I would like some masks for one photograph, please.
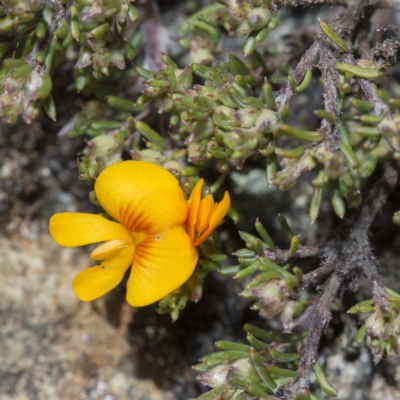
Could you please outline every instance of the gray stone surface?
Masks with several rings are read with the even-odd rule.
[[[151,380],[135,378],[137,361],[135,349],[126,342],[126,327],[134,310],[124,302],[121,309],[120,327],[115,327],[108,322],[105,303],[102,299],[94,303],[83,303],[76,298],[71,289],[71,283],[75,274],[90,264],[88,253],[81,249],[66,249],[56,245],[48,235],[41,235],[33,242],[17,236],[11,238],[0,234],[0,399],[5,400],[66,400],[70,399],[95,400],[115,400],[119,399],[142,400],[168,400],[173,398],[173,393],[159,390]]]

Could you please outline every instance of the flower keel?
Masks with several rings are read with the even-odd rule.
[[[132,244],[112,255],[102,262],[101,265],[91,267],[79,273],[73,280],[73,290],[78,298],[83,301],[91,301],[100,297],[114,288],[121,282],[125,273],[132,263],[135,251],[135,246]]]

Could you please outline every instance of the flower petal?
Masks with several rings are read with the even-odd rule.
[[[188,233],[193,243],[195,234],[195,225],[197,220],[199,208],[200,207],[201,199],[202,187],[205,179],[200,179],[195,186],[189,198],[188,203],[189,210],[186,224],[188,231]]]
[[[114,253],[121,250],[122,248],[126,247],[131,243],[133,243],[133,241],[128,242],[125,240],[110,240],[102,244],[94,249],[90,255],[91,258],[95,260],[103,260],[107,258],[113,254]]]
[[[106,219],[98,215],[81,213],[64,212],[56,214],[51,217],[49,224],[50,235],[60,245],[71,247],[80,246],[93,243],[115,239],[126,240],[132,240],[127,230],[120,224]]]
[[[111,165],[101,172],[95,183],[95,191],[98,201],[109,214],[119,221],[130,231],[153,233],[164,231],[183,224],[186,219],[188,210],[185,198],[178,181],[169,171],[152,163],[141,161],[123,161]]]
[[[83,301],[90,301],[100,297],[114,288],[121,282],[126,271],[132,263],[135,250],[135,246],[132,244],[119,252],[103,261],[101,265],[97,266],[91,267],[79,273],[73,280],[73,290],[78,298]]]
[[[214,199],[212,195],[207,195],[201,200],[197,218],[195,226],[195,233],[200,234],[208,228],[211,215],[214,208]]]
[[[135,306],[144,306],[156,302],[183,284],[190,276],[195,268],[198,257],[197,250],[192,246],[191,241],[188,235],[182,227],[178,227],[167,231],[149,236],[144,241],[137,245],[132,269],[130,277],[128,281],[127,300],[130,305]]]
[[[199,238],[194,241],[194,246],[198,246],[208,238],[220,223],[229,210],[230,206],[230,197],[228,192],[226,191],[223,198],[221,202],[215,205],[210,218],[209,225],[206,231],[203,232]]]
[[[228,192],[226,191],[222,200],[214,209],[211,216],[209,225],[214,229],[218,226],[229,210],[230,206],[230,197]]]

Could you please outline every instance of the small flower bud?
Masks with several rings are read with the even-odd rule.
[[[366,325],[366,334],[372,338],[377,338],[381,337],[381,335],[384,329],[385,325],[385,321],[383,316],[381,312],[377,311],[376,311],[369,317],[367,319],[365,323]]]
[[[243,20],[238,26],[236,30],[236,35],[241,36],[245,36],[249,34],[253,29],[248,20]]]
[[[296,316],[300,315],[304,308],[304,306],[301,302],[297,301],[288,301],[285,306],[280,316],[281,321],[285,329],[290,329],[294,319]]]
[[[131,155],[133,160],[137,160],[151,162],[160,165],[162,160],[162,156],[160,152],[150,149],[142,149],[144,150],[136,151],[132,151]]]
[[[287,286],[285,280],[279,279],[274,279],[267,282],[261,284],[257,286],[246,290],[249,294],[256,297],[260,299],[261,308],[260,315],[265,318],[270,318],[280,313],[284,308],[286,303],[285,299],[287,291]]]
[[[263,134],[273,132],[278,123],[278,118],[276,114],[276,113],[271,110],[264,109],[259,111],[259,113],[255,122],[255,129]]]
[[[232,367],[231,374],[237,378],[245,380],[249,378],[255,372],[248,358],[240,359],[239,359],[232,363]]]
[[[88,147],[90,154],[95,157],[102,157],[107,156],[114,152],[118,148],[120,144],[114,137],[106,134],[104,134],[96,137],[89,142]]]
[[[250,11],[247,16],[247,20],[249,24],[253,29],[258,30],[262,29],[263,28],[267,25],[270,20],[270,13],[267,7],[257,7]]]
[[[248,108],[240,109],[233,114],[234,117],[238,123],[242,128],[249,128],[253,127],[259,114],[258,110],[250,107]]]
[[[197,376],[197,380],[203,384],[215,388],[227,384],[229,380],[232,370],[231,365],[221,364]]]
[[[391,319],[391,324],[395,333],[398,335],[400,334],[400,315],[397,315]]]
[[[193,80],[193,76],[192,71],[190,66],[189,66],[182,70],[180,69],[175,70],[174,72],[177,82],[177,87],[180,91],[181,90],[185,88],[191,88],[192,86]]]
[[[400,120],[399,115],[393,118],[389,116],[384,119],[378,126],[383,135],[390,145],[395,151],[400,151]]]

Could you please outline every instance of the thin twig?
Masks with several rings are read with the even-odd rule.
[[[377,214],[382,208],[391,192],[393,191],[397,183],[398,177],[398,173],[393,167],[388,167],[380,181],[374,187],[367,198],[361,210],[361,214],[356,223],[366,228],[369,228],[375,218]]]
[[[328,278],[322,293],[316,302],[315,312],[311,314],[311,320],[309,324],[308,334],[302,349],[302,356],[299,363],[298,372],[302,375],[293,384],[291,387],[292,393],[303,393],[307,392],[310,385],[310,375],[313,365],[317,361],[320,339],[324,330],[327,326],[331,319],[331,306],[334,299],[343,282],[344,278],[335,273]]]
[[[304,290],[310,285],[318,281],[322,278],[325,277],[333,272],[335,268],[335,265],[331,264],[323,263],[319,268],[304,275],[302,279],[301,284],[300,290]]]
[[[277,249],[273,251],[269,250],[265,250],[264,253],[265,257],[278,264],[285,264],[289,259],[289,251],[287,250]],[[317,246],[313,246],[309,245],[305,246],[300,245],[294,256],[291,258],[299,259],[311,257],[318,255],[320,252],[320,248]]]
[[[355,229],[363,231],[366,236],[371,225],[377,214],[382,208],[391,192],[393,191],[396,186],[398,178],[398,172],[390,166],[385,172],[382,178],[375,186],[366,200],[364,206],[362,207],[360,215],[355,224]],[[387,311],[389,307],[388,304],[387,296],[383,282],[377,270],[378,263],[372,253],[370,246],[365,253],[364,261],[361,265],[363,275],[368,279],[372,287],[373,297],[375,305],[383,311]],[[369,241],[367,236],[364,241]]]
[[[309,286],[309,285],[330,274],[319,298],[311,306],[312,310],[307,313],[309,318],[299,318],[296,324],[296,330],[308,329],[308,336],[303,347],[303,353],[299,365],[299,371],[302,375],[292,386],[293,393],[300,393],[309,387],[311,369],[317,358],[317,352],[321,336],[331,317],[330,311],[331,305],[339,289],[354,276],[355,272],[361,272],[370,281],[372,288],[374,303],[381,311],[385,312],[389,310],[388,298],[382,281],[377,271],[377,261],[373,256],[368,236],[368,232],[373,221],[397,183],[398,174],[393,168],[389,167],[381,180],[377,183],[364,203],[359,213],[344,223],[338,231],[336,239],[327,243],[324,249],[326,255],[323,265],[318,269],[303,276],[301,290]]]
[[[314,42],[307,51],[301,59],[293,72],[293,77],[298,85],[301,81],[305,74],[307,70],[311,68],[314,64],[319,51],[320,42]],[[276,103],[279,110],[286,106],[289,106],[294,92],[287,83],[281,90],[279,94],[276,99]]]

